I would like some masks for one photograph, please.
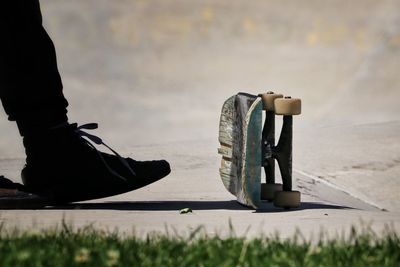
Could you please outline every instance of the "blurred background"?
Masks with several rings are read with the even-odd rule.
[[[224,100],[240,91],[256,94],[270,90],[303,99],[303,114],[295,118],[294,169],[310,176],[325,180],[351,195],[384,209],[399,210],[400,168],[400,0],[343,0],[327,1],[251,0],[41,0],[44,24],[56,46],[60,71],[63,78],[65,94],[70,103],[69,112],[70,122],[99,122],[100,128],[96,133],[117,150],[138,159],[163,157],[171,161],[173,169],[171,179],[188,189],[198,178],[204,179],[202,191],[211,192],[223,189],[218,177],[219,157],[216,153],[220,110]],[[23,163],[24,153],[16,126],[6,120],[5,114],[0,112],[0,159],[3,174],[18,180],[18,171]],[[182,188],[175,188],[175,196],[186,193]],[[160,194],[166,190],[161,183]],[[158,192],[155,186],[150,191]]]
[[[60,71],[63,78],[65,94],[70,102],[69,114],[71,122],[100,122],[100,134],[113,145],[122,148],[128,145],[148,144],[197,139],[216,139],[220,107],[225,99],[239,91],[257,93],[272,90],[303,99],[303,114],[299,124],[325,125],[390,121],[399,119],[400,103],[400,2],[364,0],[354,1],[306,1],[182,0],[68,0],[41,0],[44,23],[56,46]],[[0,114],[0,145],[1,157],[23,157],[15,125],[6,121],[5,114]]]
[[[210,147],[210,153],[215,153],[220,108],[224,100],[239,91],[258,93],[272,90],[303,99],[303,114],[295,122],[298,130],[305,129],[315,130],[326,127],[398,121],[400,108],[400,1],[353,0],[320,1],[254,0],[114,0],[41,0],[45,26],[56,45],[60,72],[63,78],[65,94],[70,103],[69,114],[70,122],[99,122],[101,128],[96,132],[117,149],[130,152],[130,146],[153,145],[194,140],[201,140]],[[0,158],[23,158],[23,151],[15,124],[7,121],[4,113],[0,113]]]

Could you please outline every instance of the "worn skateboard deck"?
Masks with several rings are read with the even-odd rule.
[[[260,191],[262,161],[261,150],[262,128],[262,112],[263,106],[261,98],[253,95],[240,93],[226,100],[222,108],[219,129],[219,141],[221,146],[218,151],[222,156],[220,171],[220,175],[223,183],[228,191],[237,197],[237,201],[242,204],[256,209],[261,206],[261,189]]]

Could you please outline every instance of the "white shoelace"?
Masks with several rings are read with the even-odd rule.
[[[82,130],[94,130],[98,128],[98,124],[96,123],[88,123],[77,127],[75,131],[75,132],[85,140],[88,145],[94,149],[99,156],[99,157],[110,173],[119,178],[125,181],[127,180],[127,179],[119,174],[111,168],[105,160],[103,156],[90,141],[98,145],[103,145],[109,149],[131,173],[135,176],[136,174],[129,165],[125,158],[121,157],[116,151],[106,144],[103,141],[100,137],[90,134]]]

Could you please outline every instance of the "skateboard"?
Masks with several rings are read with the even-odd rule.
[[[268,92],[263,94],[255,95],[240,93],[229,98],[224,102],[221,113],[219,128],[219,139],[220,147],[217,152],[222,155],[221,166],[219,170],[221,179],[226,189],[235,196],[240,204],[256,209],[266,208],[270,206],[269,202],[273,202],[274,206],[284,208],[295,208],[300,206],[300,192],[292,190],[292,159],[293,115],[301,114],[301,100],[273,93]],[[275,115],[283,115],[283,121],[281,133],[277,144],[275,144]],[[275,182],[275,162],[277,160],[282,179],[282,184]],[[265,173],[265,181],[262,182],[262,168]],[[263,124],[263,114],[265,110],[265,118]]]

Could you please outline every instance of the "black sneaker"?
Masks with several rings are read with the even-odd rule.
[[[154,161],[138,161],[128,158],[124,158],[105,144],[97,137],[84,132],[83,129],[96,129],[98,124],[89,124],[78,127],[77,124],[69,124],[59,128],[31,134],[24,137],[24,144],[27,156],[26,165],[22,171],[23,184],[32,192],[52,199],[55,204],[59,204],[107,197],[131,191],[148,185],[168,175],[171,170],[168,162],[164,160]],[[103,144],[115,154],[113,155],[98,151],[89,140],[97,144]]]
[[[0,176],[0,209],[37,209],[44,208],[48,203],[48,199],[43,197],[27,191],[27,189],[22,185],[18,183],[15,183],[8,179],[3,176]]]

